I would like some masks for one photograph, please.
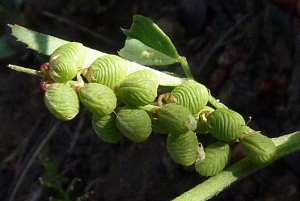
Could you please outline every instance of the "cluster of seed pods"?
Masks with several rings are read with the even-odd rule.
[[[98,58],[87,68],[82,68],[85,57],[85,49],[82,44],[74,42],[65,44],[53,52],[48,63],[42,65],[41,70],[45,75],[42,86],[45,91],[45,105],[54,116],[64,121],[73,119],[78,113],[81,104],[93,114],[92,125],[98,137],[107,143],[115,143],[124,137],[135,142],[145,141],[153,131],[163,134],[167,134],[166,147],[170,156],[175,162],[185,166],[195,165],[196,172],[204,176],[213,176],[222,171],[230,161],[231,156],[230,143],[235,142],[240,142],[247,157],[255,163],[262,164],[271,162],[274,158],[277,148],[271,139],[250,129],[241,115],[232,110],[224,108],[214,108],[209,105],[209,90],[203,85],[192,80],[188,80],[172,89],[169,93],[162,94],[158,96],[157,92],[159,87],[157,75],[152,70],[141,70],[128,74],[128,64],[126,60],[114,55],[106,55]],[[217,141],[203,148],[199,142],[197,133],[202,134],[210,133]]]

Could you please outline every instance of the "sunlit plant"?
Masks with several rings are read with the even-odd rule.
[[[136,143],[147,140],[152,131],[166,135],[166,145],[169,155],[175,162],[185,166],[194,165],[197,173],[210,178],[192,189],[174,199],[180,201],[207,200],[216,195],[233,183],[276,160],[300,149],[300,131],[271,139],[261,133],[250,128],[245,121],[243,116],[228,108],[213,97],[205,86],[194,80],[185,56],[180,56],[172,42],[157,25],[148,18],[136,14],[133,19],[133,23],[130,29],[124,31],[127,37],[124,47],[119,51],[119,55],[111,55],[85,47],[79,42],[70,42],[32,31],[17,25],[10,25],[13,35],[21,42],[26,43],[28,47],[45,55],[49,55],[50,59],[41,66],[39,71],[10,64],[9,67],[17,71],[35,75],[41,78],[41,85],[45,93],[45,105],[54,116],[64,121],[73,119],[79,112],[79,103],[88,109],[93,115],[91,123],[97,136],[102,140],[108,143],[116,143],[124,137]],[[177,62],[183,67],[186,77],[182,78],[172,76],[145,66],[166,66]],[[230,145],[240,143],[246,157],[235,163],[230,160],[232,154]],[[215,142],[203,148],[201,142],[202,135],[197,134],[210,134],[215,138]],[[167,93],[158,95],[158,88],[167,86],[172,89]]]

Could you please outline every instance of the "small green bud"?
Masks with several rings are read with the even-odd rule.
[[[57,118],[64,121],[70,120],[72,119],[78,114],[80,106],[78,96],[76,92],[72,87],[67,84],[61,83],[55,83],[50,85],[49,85],[45,92],[44,101],[46,106],[51,113]]]
[[[79,97],[82,104],[90,111],[94,114],[100,116],[106,115],[111,113],[116,107],[117,100],[115,95],[113,91],[108,87],[104,85],[96,83],[88,83],[83,86],[83,87],[79,89]]]
[[[127,74],[128,66],[127,61],[115,55],[106,55],[96,59],[90,66],[83,74],[90,83],[97,83],[105,85],[111,88],[113,88],[124,80]]]
[[[151,124],[151,120],[147,113],[143,110],[142,109],[122,108],[117,114],[116,124],[119,129],[123,134],[125,136],[129,139],[135,142],[141,142],[146,140],[150,135],[152,131]]]
[[[228,142],[237,140],[244,132],[245,130],[246,124],[242,116],[238,113],[232,110],[228,109],[218,108],[208,116],[207,122],[209,126],[209,131],[212,135],[214,137],[222,141]]]
[[[93,115],[92,120],[92,125],[98,137],[104,141],[110,143],[115,143],[119,141],[122,137],[123,136],[120,130],[117,128],[116,123],[116,117],[115,113],[110,113],[110,114],[102,116]]]
[[[174,134],[176,135],[186,133],[186,132],[195,130],[197,125],[197,122],[193,116],[189,109],[181,105],[175,104],[166,104],[159,109],[158,114],[158,120],[162,126],[163,124],[166,130],[167,130],[169,134]]]
[[[207,88],[203,85],[196,82],[192,80],[189,80],[180,85],[176,86],[172,91],[171,93],[175,99],[176,102],[188,108],[192,113],[192,114],[196,114],[197,113],[207,105],[208,99],[209,94]]]
[[[167,142],[167,150],[171,158],[176,162],[182,165],[187,166],[192,165],[195,161],[198,155],[198,146],[199,148],[197,137],[194,132],[190,131],[188,131],[188,132],[181,135],[174,135],[172,134],[168,135]]]
[[[257,132],[255,133],[250,133],[245,135],[241,137],[240,141],[243,149],[249,159],[258,164],[263,164],[272,162],[274,158],[276,151],[276,146],[272,140],[266,136],[263,135]]]
[[[221,142],[217,142],[207,146],[204,150],[205,154],[205,158],[202,162],[202,160],[196,160],[195,164],[195,168],[197,172],[203,176],[213,176],[219,173],[225,168],[229,161],[231,156],[231,153],[229,145],[225,143]]]

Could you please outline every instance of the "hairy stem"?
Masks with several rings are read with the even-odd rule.
[[[234,164],[215,176],[211,177],[202,183],[200,184],[176,198],[172,201],[204,201],[209,199],[218,194],[233,183],[242,179],[254,172],[266,166],[267,165],[259,165],[252,162],[247,158],[246,158]],[[276,159],[286,156],[292,153],[300,150],[300,131],[298,131],[293,133],[282,136],[277,138],[273,138],[274,143],[277,147]]]
[[[227,108],[223,103],[219,102],[219,100],[215,98],[210,94],[209,95],[208,101],[213,107],[218,108],[223,108],[227,109]]]
[[[193,76],[190,70],[190,68],[187,61],[185,57],[181,56],[183,57],[180,57],[180,64],[181,64],[185,74],[187,77],[188,78],[193,79]]]
[[[43,78],[45,77],[45,75],[39,71],[32,69],[27,68],[15,65],[9,64],[8,67],[16,71],[28,74],[37,76]]]

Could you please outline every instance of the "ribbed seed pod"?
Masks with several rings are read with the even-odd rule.
[[[50,55],[49,66],[49,75],[54,81],[64,83],[74,78],[80,69],[83,65],[85,60],[85,56],[86,52],[84,46],[80,43],[75,42],[71,42],[61,46],[55,50],[51,56]]]
[[[123,101],[129,105],[134,106],[143,106],[153,102],[155,99],[157,95],[157,87],[158,89],[157,80],[157,76],[155,80],[152,76],[153,76],[153,72],[151,71],[147,71],[149,73],[149,77],[147,77],[146,72],[142,74],[138,71],[127,76],[124,81],[120,83],[121,84],[117,87],[116,87],[115,91],[118,97]]]
[[[82,104],[90,111],[94,114],[100,116],[110,114],[116,107],[117,99],[113,91],[108,87],[104,85],[96,83],[86,83],[79,91],[79,97]]]
[[[231,153],[229,145],[225,143],[221,142],[217,142],[207,146],[204,150],[205,154],[205,158],[203,161],[199,160],[196,160],[195,164],[195,168],[197,172],[203,176],[213,176],[219,173],[225,168],[229,161],[231,156]]]
[[[157,86],[158,86],[158,78],[157,76],[153,71],[149,70],[140,70],[136,71],[126,76],[126,79],[131,79],[137,77],[145,77],[149,78],[153,81],[154,81]]]
[[[123,134],[125,136],[129,139],[135,142],[141,142],[146,140],[150,135],[152,131],[151,124],[151,120],[147,113],[143,110],[141,109],[123,108],[117,113],[117,117],[116,122],[117,126]]]
[[[262,135],[263,134],[256,132],[258,133],[253,133],[247,134],[243,136],[242,137],[240,141],[243,149],[249,159],[258,164],[263,164],[272,162],[274,158],[277,149],[276,146],[272,140],[266,136]]]
[[[209,131],[212,135],[214,137],[222,141],[228,142],[237,140],[244,132],[246,125],[246,124],[242,116],[238,113],[232,110],[228,109],[218,108],[213,112],[209,115],[207,120],[209,127]]]
[[[163,124],[166,130],[167,130],[169,134],[179,135],[187,132],[191,130],[192,131],[196,129],[197,123],[197,122],[193,116],[189,109],[181,105],[175,104],[166,104],[159,109],[158,114],[158,120],[162,126]]]
[[[186,107],[194,114],[198,113],[201,109],[203,109],[206,105],[208,101],[208,96],[209,94],[207,88],[203,85],[196,82],[192,80],[189,80],[180,85],[176,86],[172,91],[171,94],[174,96],[177,103],[182,105]]]
[[[123,136],[121,132],[117,127],[116,122],[116,117],[115,113],[110,113],[110,114],[102,116],[93,115],[92,120],[92,125],[98,137],[104,141],[110,143],[115,143],[119,141],[122,137]]]
[[[115,55],[106,55],[96,59],[90,66],[83,74],[90,83],[97,83],[105,85],[111,88],[112,88],[122,82],[125,78],[127,74],[128,66],[127,61]]]
[[[180,164],[186,166],[192,165],[195,161],[198,155],[198,146],[199,148],[197,137],[194,132],[190,131],[188,131],[188,132],[181,135],[171,135],[173,134],[168,135],[167,141],[166,146],[167,144],[167,150],[170,156],[175,162]]]
[[[70,120],[72,119],[78,114],[80,106],[78,96],[76,92],[72,87],[67,84],[61,83],[54,83],[49,86],[46,90],[45,94],[44,99],[45,104],[49,111],[57,118],[64,121]]]

